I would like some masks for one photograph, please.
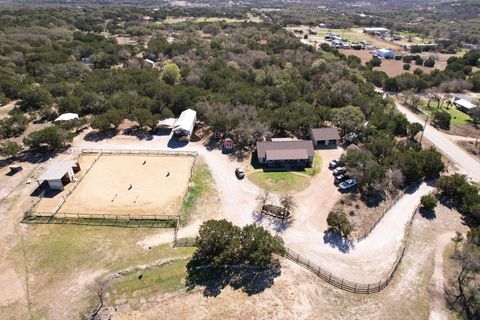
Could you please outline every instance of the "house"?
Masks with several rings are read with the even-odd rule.
[[[148,59],[144,59],[144,65],[147,67],[153,68],[155,64],[156,63],[152,60]]]
[[[72,120],[79,119],[79,118],[78,114],[74,113],[66,113],[62,114],[53,121],[56,122],[69,121]]]
[[[395,57],[395,51],[394,51],[390,49],[380,49],[375,51],[374,55],[380,58],[389,59],[394,59]]]
[[[312,140],[303,140],[281,139],[280,140],[260,142],[257,142],[257,158],[259,164],[269,167],[307,167],[312,165],[314,156],[314,150]]]
[[[49,166],[48,168],[37,180],[39,184],[46,182],[51,190],[63,190],[65,185],[69,183],[74,181],[74,173],[78,172],[80,169],[79,163],[75,161],[63,161],[61,162],[57,162]]]
[[[390,30],[386,28],[378,27],[373,27],[369,28],[365,28],[364,27],[363,32],[370,35],[378,35],[382,37],[385,37],[388,33]]]
[[[328,127],[326,128],[312,128],[310,132],[314,147],[336,147],[340,140],[340,136],[336,127]]]
[[[473,103],[465,99],[463,99],[456,97],[454,101],[455,102],[453,102],[457,109],[465,113],[469,114],[471,111],[473,109],[477,106],[473,104]]]
[[[181,140],[189,140],[193,132],[196,120],[196,111],[191,109],[187,109],[181,113],[179,118],[178,118],[173,126],[173,131],[174,135]]]
[[[95,61],[93,58],[89,57],[83,57],[85,58],[81,58],[81,62],[88,65],[93,65]]]

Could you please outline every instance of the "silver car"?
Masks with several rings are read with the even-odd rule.
[[[342,190],[347,190],[357,186],[358,182],[354,179],[349,179],[345,181],[344,181],[339,184],[339,189]]]

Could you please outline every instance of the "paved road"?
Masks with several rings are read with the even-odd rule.
[[[428,139],[440,151],[457,164],[461,172],[472,178],[474,180],[480,183],[480,163],[464,150],[453,142],[440,131],[429,125],[427,125],[424,135],[424,138]],[[417,122],[423,124],[425,122],[405,107],[397,103],[396,105],[398,110],[404,114],[410,122]]]

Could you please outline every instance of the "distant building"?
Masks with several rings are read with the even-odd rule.
[[[196,111],[190,109],[186,109],[188,110],[183,111],[173,126],[173,131],[174,135],[182,140],[189,140],[193,132],[196,120]]]
[[[386,28],[378,27],[372,27],[370,28],[365,28],[364,27],[363,32],[370,35],[376,35],[384,37],[387,35],[390,30]]]
[[[454,101],[455,102],[453,102],[457,109],[465,113],[469,114],[472,110],[472,109],[476,107],[473,103],[465,99],[458,98],[456,97]]]
[[[95,61],[94,60],[93,58],[89,57],[85,57],[81,59],[81,62],[88,65],[93,65]]]
[[[395,57],[395,51],[394,51],[390,49],[380,49],[375,51],[374,55],[380,58],[390,59],[394,59]]]
[[[336,147],[340,140],[340,136],[336,127],[329,127],[327,128],[312,128],[310,132],[314,147]]]
[[[293,140],[289,139],[280,141],[275,141],[257,142],[257,157],[259,164],[269,167],[305,167],[312,165],[314,157],[314,150],[312,140]]]
[[[144,59],[144,64],[145,66],[153,68],[155,63],[155,62],[149,59]]]
[[[69,121],[72,120],[79,119],[79,118],[78,114],[74,113],[66,113],[62,114],[53,121],[56,122]]]

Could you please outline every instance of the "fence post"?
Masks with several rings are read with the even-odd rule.
[[[367,294],[370,293],[370,289],[369,291],[370,287],[370,282],[367,287]]]
[[[357,282],[356,284],[355,282],[354,293],[356,293],[357,286]]]

